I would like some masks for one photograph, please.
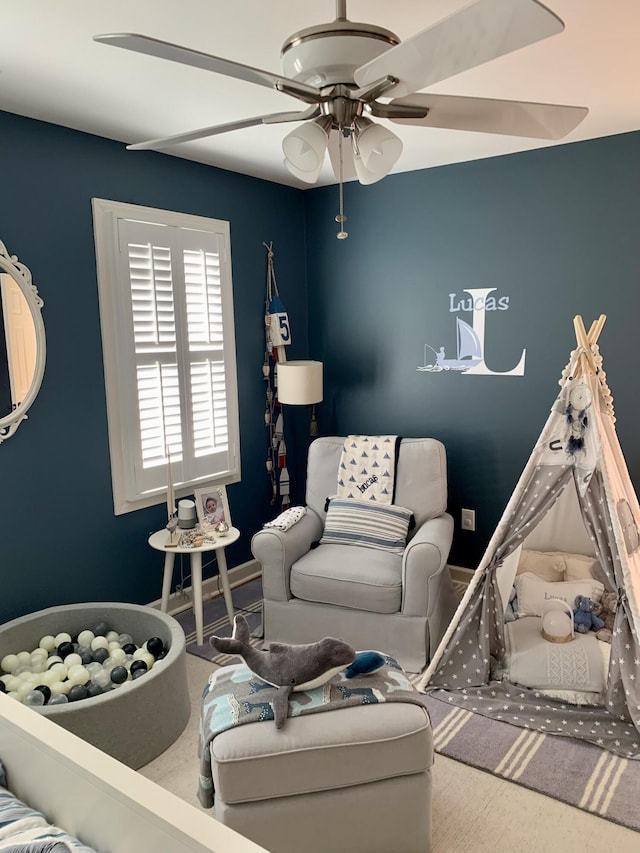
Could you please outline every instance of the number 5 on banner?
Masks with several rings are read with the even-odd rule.
[[[278,296],[274,296],[269,305],[270,323],[270,337],[273,346],[289,345],[291,342],[291,335],[288,315],[282,302]]]

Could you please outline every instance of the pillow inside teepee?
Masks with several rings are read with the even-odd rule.
[[[517,575],[528,573],[534,574],[541,579],[547,582],[560,582],[565,580],[565,562],[557,552],[546,552],[534,550],[522,549],[519,560],[517,571]]]

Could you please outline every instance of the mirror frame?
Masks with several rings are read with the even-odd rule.
[[[44,303],[32,281],[31,271],[24,264],[20,263],[15,255],[10,256],[3,242],[0,240],[0,271],[9,274],[17,283],[27,302],[34,323],[37,347],[36,360],[33,378],[27,394],[18,407],[5,416],[0,418],[0,443],[14,434],[21,422],[27,418],[27,413],[38,393],[43,379],[46,353],[46,342],[44,324],[41,311]]]

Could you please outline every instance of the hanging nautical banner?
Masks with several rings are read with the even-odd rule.
[[[265,352],[262,372],[266,385],[266,402],[264,422],[269,434],[266,461],[265,465],[271,484],[271,505],[275,504],[280,497],[282,510],[290,506],[290,490],[284,436],[284,419],[282,410],[277,394],[277,363],[286,361],[285,346],[291,343],[291,334],[288,315],[279,295],[275,276],[273,244],[262,243],[267,251],[267,283],[265,305]]]
[[[509,296],[498,297],[490,296],[497,288],[469,288],[464,290],[470,297],[459,298],[455,293],[449,294],[449,313],[472,312],[471,323],[456,316],[456,353],[446,353],[444,346],[434,347],[428,343],[424,343],[424,364],[417,367],[417,371],[437,372],[453,370],[470,375],[524,376],[525,367],[526,349],[523,349],[519,362],[513,369],[505,371],[494,371],[487,366],[485,360],[486,345],[485,336],[485,320],[487,311],[506,311],[509,307]]]

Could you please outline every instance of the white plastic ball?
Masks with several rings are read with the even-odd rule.
[[[119,633],[113,630],[111,630],[106,634],[106,638],[109,643],[113,642],[117,642],[119,637]]]
[[[62,657],[58,655],[53,655],[48,658],[47,667],[49,669],[51,669],[53,665],[59,663],[63,663]]]
[[[31,666],[31,653],[25,650],[26,651],[20,651],[17,655],[18,663],[19,667],[21,665]]]
[[[85,667],[80,664],[69,667],[68,680],[71,684],[86,684],[91,678],[90,674]]]
[[[78,633],[78,644],[81,646],[91,646],[92,641],[95,639],[95,635],[93,631],[86,629]]]
[[[55,681],[49,685],[51,690],[52,695],[66,695],[69,691],[72,685],[69,681],[65,680],[66,681]]]
[[[94,652],[99,648],[103,648],[108,649],[109,645],[108,640],[103,636],[96,636],[91,642],[91,648]]]
[[[18,665],[18,659],[17,655],[13,654],[7,654],[0,662],[0,666],[4,671],[6,673],[12,673]]]
[[[55,649],[63,642],[71,642],[71,635],[66,632],[62,632],[57,634],[54,638]]]
[[[53,651],[56,647],[55,638],[51,635],[46,635],[40,639],[39,646],[49,652]]]
[[[76,653],[71,653],[64,658],[64,664],[69,669],[74,666],[78,665],[82,665],[82,659],[80,655]]]
[[[155,659],[151,653],[147,651],[143,648],[139,648],[133,655],[133,658],[137,660],[141,660],[145,661],[149,670],[150,670],[155,662]]]
[[[116,662],[116,664],[121,664],[125,661],[126,653],[119,647],[117,648],[110,649],[110,660]]]

